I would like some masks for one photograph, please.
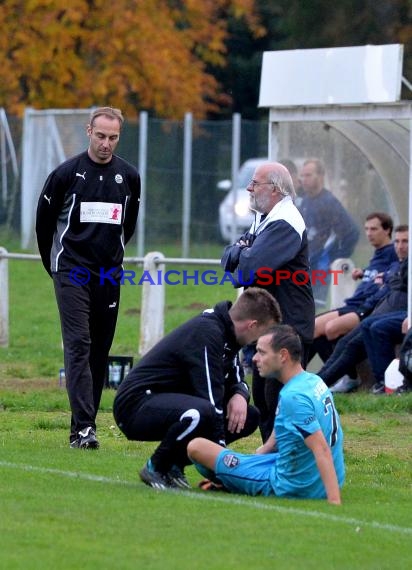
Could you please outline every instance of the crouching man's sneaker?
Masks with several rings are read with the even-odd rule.
[[[334,385],[329,388],[332,393],[347,393],[355,391],[359,388],[361,384],[361,380],[357,378],[355,379],[351,378],[349,375],[345,375],[337,381]]]
[[[99,442],[96,437],[96,432],[92,427],[88,427],[78,432],[78,437],[74,440],[70,442],[70,448],[91,449],[99,449]]]
[[[168,476],[155,470],[150,459],[149,460],[139,474],[140,478],[144,483],[153,488],[159,490],[164,490],[168,488],[176,488],[170,481]]]

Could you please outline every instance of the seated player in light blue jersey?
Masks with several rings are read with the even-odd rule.
[[[331,392],[321,378],[304,370],[301,365],[301,341],[293,328],[288,325],[279,325],[258,339],[256,353],[253,359],[262,377],[277,377],[283,385],[280,394],[273,432],[269,439],[251,455],[238,453],[203,438],[195,438],[188,445],[188,454],[198,471],[231,492],[252,495],[321,499],[326,498],[330,504],[341,504],[340,489],[344,483],[345,471],[343,449],[343,433]]]

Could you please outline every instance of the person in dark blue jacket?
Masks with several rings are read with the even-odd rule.
[[[389,365],[397,357],[397,346],[402,344],[407,328],[408,321],[406,309],[405,310],[393,311],[376,320],[365,319],[361,324],[363,341],[365,346],[368,361],[374,376],[375,381],[371,391],[375,394],[381,394],[385,393],[385,373]],[[400,392],[405,391],[401,389]]]
[[[402,322],[406,315],[408,301],[407,297],[408,291],[408,259],[406,258],[399,264],[399,269],[390,279],[386,294],[377,304],[370,315],[363,320],[351,331],[342,337],[337,343],[332,354],[326,361],[318,374],[330,388],[332,392],[349,392],[360,386],[360,382],[356,378],[356,365],[363,361],[368,355],[365,339],[368,333],[373,335],[373,328],[385,323],[389,323],[394,316],[397,320],[400,332]],[[384,377],[377,377],[375,385],[371,388],[374,394],[384,394]],[[353,382],[349,390],[349,381],[347,375]]]
[[[285,166],[279,163],[266,162],[257,167],[247,189],[250,194],[250,208],[257,212],[255,220],[248,232],[239,237],[236,243],[226,247],[222,257],[221,263],[225,270],[234,273],[236,283],[238,287],[251,285],[266,289],[279,303],[282,313],[283,323],[293,326],[301,338],[302,344],[302,364],[305,368],[313,336],[315,308],[312,291],[308,258],[308,244],[306,228],[303,218],[294,203],[295,191],[290,173]],[[269,437],[272,431],[278,395],[282,386],[280,382],[262,379],[254,366],[252,384],[254,402],[261,414],[260,429],[263,442]]]
[[[341,372],[346,366],[345,374],[330,388],[334,392],[348,392],[358,389],[362,381],[358,378],[355,364],[360,362],[366,354],[375,379],[375,384],[371,390],[376,394],[384,393],[384,377],[386,369],[395,356],[395,346],[400,343],[403,336],[401,326],[406,317],[407,303],[407,263],[409,236],[408,225],[400,225],[395,228],[395,235],[394,244],[399,260],[393,263],[386,273],[378,275],[374,282],[383,281],[377,292],[369,297],[356,311],[361,323],[353,329],[355,336],[350,333],[342,338],[342,342],[337,344],[338,352],[333,354],[325,364],[336,359],[337,353],[344,351],[346,362],[342,359],[338,366],[342,365]],[[347,335],[350,342],[343,340]],[[332,379],[336,379],[336,374]]]
[[[353,295],[345,300],[344,305],[340,307],[316,316],[315,325],[314,341],[309,359],[318,353],[324,362],[331,354],[336,340],[353,329],[364,316],[362,308],[365,303],[379,291],[381,284],[380,280],[376,280],[377,276],[386,272],[393,263],[398,262],[398,256],[391,240],[393,225],[393,220],[388,214],[381,212],[373,212],[367,216],[365,223],[365,233],[368,240],[375,249],[374,255],[369,262],[368,266],[362,269],[356,267],[352,273],[352,279],[361,280]]]
[[[300,180],[304,191],[304,195],[299,205],[299,209],[304,219],[307,229],[309,249],[309,261],[312,270],[328,271],[332,262],[339,258],[349,258],[352,254],[359,238],[360,233],[357,225],[351,216],[336,197],[328,190],[324,186],[325,168],[322,162],[316,158],[310,158],[305,161],[300,174]],[[326,299],[330,282],[330,273],[325,283],[319,280],[313,284],[313,292],[317,307],[325,307]]]

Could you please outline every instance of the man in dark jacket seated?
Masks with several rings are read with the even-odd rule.
[[[380,301],[370,315],[351,331],[345,335],[338,341],[332,354],[318,373],[327,385],[331,387],[331,392],[345,392],[355,389],[361,384],[357,377],[356,365],[363,361],[367,356],[364,331],[373,331],[373,326],[384,325],[386,319],[389,323],[393,317],[398,318],[400,330],[407,308],[408,276],[408,260],[406,259],[400,263],[399,271],[390,279],[388,292]],[[371,390],[373,394],[384,394],[384,385],[379,378]],[[351,390],[348,389],[348,377],[354,382]]]

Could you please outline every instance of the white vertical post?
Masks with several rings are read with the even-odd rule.
[[[279,133],[280,129],[279,124],[271,121],[269,121],[269,129],[268,152],[268,156],[269,160],[274,161],[278,158],[279,146]]]
[[[2,122],[0,122],[0,142],[1,164],[2,191],[2,203],[6,208],[8,191],[7,168],[6,145],[5,131],[3,127]]]
[[[32,235],[31,234],[32,226],[31,222],[33,214],[30,207],[24,206],[31,203],[31,184],[33,175],[34,167],[31,150],[33,147],[33,126],[33,112],[31,108],[26,108],[24,113],[22,145],[22,167],[21,190],[21,246],[25,248],[29,247]]]
[[[232,207],[231,242],[234,243],[238,237],[237,220],[237,214],[235,208],[237,201],[238,180],[238,176],[240,165],[240,153],[241,131],[241,115],[238,113],[234,113],[232,119],[232,145],[231,168],[231,177],[232,183],[231,187],[233,190],[232,194],[233,200]]]
[[[141,191],[139,212],[137,226],[137,257],[144,257],[145,241],[146,194],[147,166],[147,152],[148,130],[148,115],[147,111],[142,111],[139,116],[139,172],[141,180]]]
[[[191,206],[191,186],[192,164],[192,137],[193,119],[191,113],[186,113],[184,120],[184,152],[183,175],[183,202],[182,225],[182,257],[186,259],[189,255],[190,228]]]
[[[142,356],[163,337],[164,331],[164,313],[165,297],[164,272],[165,264],[161,262],[165,256],[159,252],[149,252],[144,258],[144,275],[148,278],[143,280],[140,331],[139,354]]]
[[[0,247],[0,347],[9,347],[9,295],[8,272],[8,258],[6,257],[7,251],[4,247]]]
[[[332,278],[330,288],[330,309],[335,309],[343,306],[345,299],[352,296],[356,288],[356,283],[352,278],[352,272],[355,266],[353,261],[349,258],[340,258],[333,261],[331,265],[331,271],[340,271],[343,273],[336,274],[332,273]]]

